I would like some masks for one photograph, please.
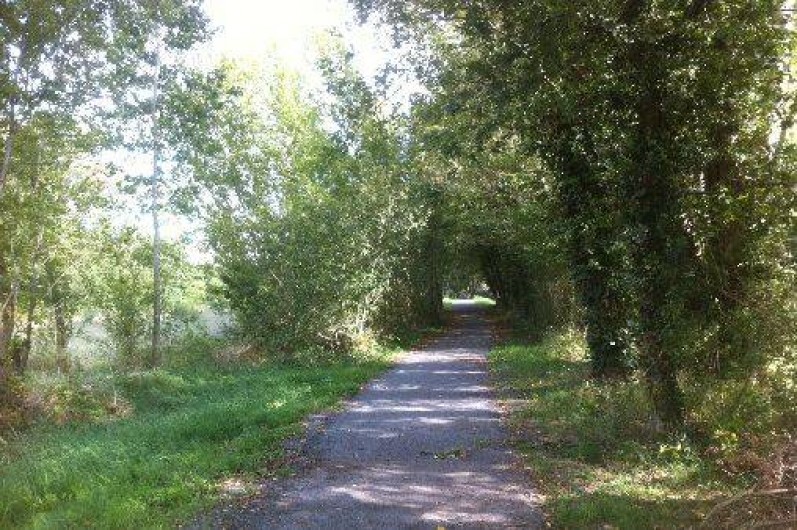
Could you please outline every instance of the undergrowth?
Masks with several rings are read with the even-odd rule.
[[[572,332],[555,335],[537,344],[514,343],[497,347],[491,353],[490,360],[496,376],[506,395],[513,440],[545,498],[544,504],[550,524],[556,528],[683,528],[698,526],[719,502],[743,491],[754,483],[754,477],[743,474],[730,474],[718,466],[707,446],[691,437],[659,433],[651,422],[643,387],[638,381],[597,383],[589,379],[589,364],[581,335]]]

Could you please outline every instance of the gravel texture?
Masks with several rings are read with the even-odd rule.
[[[450,330],[422,349],[405,355],[394,368],[373,382],[340,413],[312,423],[303,449],[306,465],[296,476],[264,484],[259,494],[240,506],[219,509],[194,526],[203,528],[334,529],[541,528],[542,520],[536,495],[531,491],[506,444],[507,436],[489,383],[485,356],[492,340],[489,325],[475,306],[463,303],[455,305],[456,316]]]

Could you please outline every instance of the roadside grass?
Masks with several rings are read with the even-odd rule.
[[[494,299],[486,297],[480,296],[475,296],[471,298],[475,306],[486,308],[490,308],[495,307],[496,303]],[[443,305],[445,309],[449,310],[453,308],[455,299],[447,297],[443,299]]]
[[[494,299],[488,297],[478,296],[474,296],[473,299],[475,305],[488,308],[495,307],[496,303]]]
[[[254,484],[260,479],[286,471],[282,441],[301,432],[304,416],[334,406],[344,397],[356,394],[361,385],[389,366],[389,354],[385,353],[368,361],[340,363],[314,367],[267,365],[256,367],[222,367],[210,365],[146,371],[117,377],[114,383],[131,411],[123,418],[76,422],[59,427],[47,422],[0,443],[0,528],[171,528],[225,495],[225,484]]]
[[[496,347],[490,354],[490,362],[509,409],[509,422],[514,444],[545,499],[544,505],[550,525],[555,528],[684,528],[697,526],[719,500],[739,492],[750,485],[728,479],[709,461],[700,457],[700,452],[687,441],[656,434],[651,427],[640,385],[628,383],[597,384],[589,379],[589,367],[582,338],[574,333],[562,333],[535,344],[508,344]]]

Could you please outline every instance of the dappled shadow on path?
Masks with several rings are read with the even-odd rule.
[[[217,517],[212,526],[259,528],[431,528],[437,525],[460,528],[533,528],[542,525],[535,496],[526,487],[506,446],[506,436],[487,381],[485,355],[490,345],[490,329],[476,308],[458,307],[452,329],[421,350],[406,355],[395,368],[371,384],[340,413],[312,428],[306,443],[307,468],[296,477],[264,486],[263,493],[241,510],[232,510]]]

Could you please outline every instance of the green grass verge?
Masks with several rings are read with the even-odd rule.
[[[222,482],[233,477],[245,483],[281,471],[282,441],[301,432],[301,420],[310,413],[334,406],[343,397],[357,393],[362,384],[387,367],[388,361],[377,361],[309,368],[270,366],[254,368],[161,370],[126,376],[117,382],[135,411],[129,417],[102,423],[79,423],[61,427],[39,426],[0,446],[0,528],[170,528],[216,501],[223,492]]]
[[[473,297],[474,304],[481,307],[485,307],[489,308],[491,307],[495,307],[496,303],[494,299],[487,297],[477,296]]]
[[[510,404],[509,421],[517,451],[521,454],[545,500],[544,506],[550,525],[555,528],[684,528],[697,525],[719,499],[742,490],[743,485],[730,483],[686,441],[656,435],[650,428],[645,399],[639,385],[631,383],[598,384],[588,379],[589,366],[581,337],[573,332],[552,337],[536,345],[512,344],[497,347],[490,354],[491,367]]]
[[[495,307],[496,303],[494,299],[486,297],[479,296],[475,296],[471,299],[475,305],[479,307],[490,308]],[[445,309],[452,309],[454,305],[454,299],[447,297],[443,299],[443,305]]]

